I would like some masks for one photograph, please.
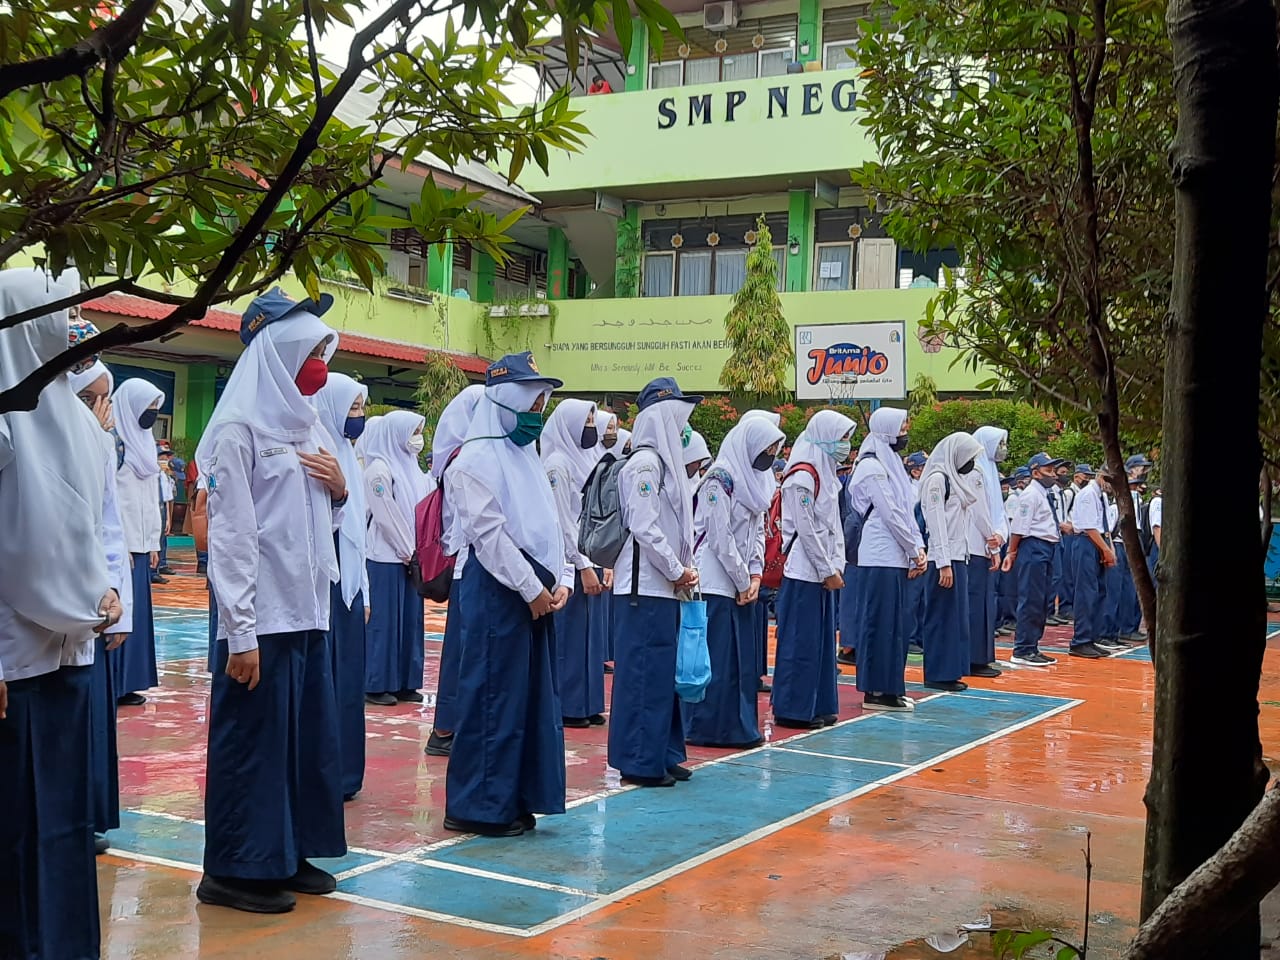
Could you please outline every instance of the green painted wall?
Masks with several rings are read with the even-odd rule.
[[[553,300],[569,299],[573,294],[568,285],[569,277],[569,244],[562,229],[552,226],[548,232],[547,271],[547,298]]]
[[[185,400],[186,414],[185,431],[183,435],[194,439],[200,436],[211,418],[215,403],[216,365],[206,364],[192,364],[187,369],[187,392]]]
[[[478,250],[475,254],[476,272],[476,279],[475,300],[483,302],[493,302],[494,296],[496,273],[496,263],[492,256]]]
[[[447,294],[452,291],[453,244],[432,244],[428,250],[428,288],[433,291]]]
[[[804,63],[819,59],[821,55],[820,33],[822,20],[820,0],[800,0],[798,12],[796,55],[799,62]]]
[[[790,192],[788,215],[788,249],[786,279],[787,292],[802,292],[810,289],[812,272],[811,259],[815,222],[813,193],[807,190],[795,190]],[[799,243],[795,253],[790,251],[790,242],[793,237]]]
[[[633,31],[631,46],[627,57],[628,69],[624,89],[629,92],[642,90],[646,87],[649,56],[648,29],[644,21],[637,17],[632,20]]]

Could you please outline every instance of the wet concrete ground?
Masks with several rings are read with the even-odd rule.
[[[811,736],[768,727],[769,747],[746,754],[693,748],[694,780],[670,790],[627,791],[604,762],[607,728],[566,731],[570,812],[541,820],[536,834],[513,840],[460,839],[442,829],[445,761],[422,756],[433,704],[369,707],[366,789],[346,808],[349,857],[327,866],[340,875],[340,893],[327,899],[301,898],[294,914],[264,918],[198,905],[207,695],[203,581],[180,575],[156,593],[162,684],[143,707],[121,709],[119,723],[124,821],[99,865],[105,958],[407,958],[411,957],[700,958],[796,960],[990,956],[985,934],[956,945],[957,926],[991,916],[996,926],[1048,928],[1075,943],[1083,926],[1085,832],[1093,834],[1092,956],[1109,957],[1131,935],[1136,923],[1152,701],[1152,667],[1144,652],[1100,662],[1061,661],[1049,671],[1013,670],[962,695],[926,695],[917,665],[908,670],[919,708],[914,716],[863,715],[851,683],[841,685],[841,725]],[[1262,698],[1264,739],[1273,767],[1280,750],[1280,635],[1271,642]],[[434,689],[443,610],[431,609],[427,618],[427,693]],[[1066,630],[1051,628],[1048,648],[1066,643]]]

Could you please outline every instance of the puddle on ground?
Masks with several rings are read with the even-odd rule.
[[[958,920],[955,926],[916,938],[886,950],[856,950],[828,955],[821,960],[938,960],[945,957],[949,960],[995,960],[996,955],[992,947],[991,931],[1009,929],[1045,929],[1057,933],[1070,942],[1074,942],[1075,932],[1066,921],[1048,925],[1044,919],[1003,912],[997,914]],[[1032,950],[1027,956],[1031,960],[1055,957],[1062,944],[1052,943]]]

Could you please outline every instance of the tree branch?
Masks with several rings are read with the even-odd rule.
[[[105,284],[78,292],[62,299],[20,312],[0,317],[0,330],[4,330],[55,312],[83,304],[91,300],[118,292],[144,297],[152,301],[175,305],[185,304],[189,298],[145,288],[136,283],[136,278],[119,278]]]

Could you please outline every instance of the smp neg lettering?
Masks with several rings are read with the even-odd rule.
[[[747,103],[749,96],[747,90],[728,90],[722,94],[703,93],[687,95],[685,114],[688,126],[710,125],[718,118],[727,123],[736,122],[739,109]],[[837,112],[850,113],[857,107],[855,80],[846,78],[835,83],[825,98],[821,81],[802,84],[797,107],[800,116],[820,115],[827,104]],[[768,88],[765,119],[787,118],[791,107],[790,95],[791,88],[787,86],[777,86]],[[676,97],[665,97],[658,102],[658,129],[665,130],[675,127],[681,119]],[[722,103],[722,110],[717,109],[717,103]]]

